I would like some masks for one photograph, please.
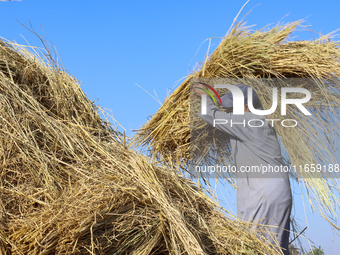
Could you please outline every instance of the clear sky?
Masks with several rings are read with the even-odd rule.
[[[32,27],[38,34],[43,35],[42,28],[47,37],[55,46],[66,69],[81,81],[81,86],[90,99],[101,106],[112,110],[112,115],[126,130],[127,135],[133,135],[132,129],[136,129],[146,122],[149,116],[155,113],[160,106],[158,102],[135,84],[137,84],[163,101],[167,93],[178,86],[177,82],[191,72],[196,62],[203,60],[208,46],[206,41],[196,53],[203,41],[210,37],[220,37],[224,36],[245,1],[199,0],[161,0],[91,1],[21,0],[23,1],[0,2],[0,37],[23,44],[27,41],[32,45],[41,46],[39,40],[19,23]],[[312,1],[298,0],[251,0],[240,14],[242,18],[249,10],[253,9],[245,19],[248,24],[261,28],[269,24],[273,25],[280,21],[285,23],[301,19],[306,20],[305,25],[311,25],[314,31],[325,34],[340,28],[340,20],[339,16],[340,2],[336,0]],[[310,213],[307,207],[308,221],[307,236],[323,247],[327,254],[340,254],[340,239],[336,236],[334,243],[331,229],[325,220]],[[301,226],[307,226],[299,194],[295,194],[295,214],[299,215]],[[309,32],[297,32],[297,39],[312,39],[313,35]],[[226,199],[235,212],[235,197],[233,193],[231,198],[226,195]],[[213,48],[219,44],[220,38],[212,40]]]

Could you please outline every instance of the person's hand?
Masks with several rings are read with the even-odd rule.
[[[200,84],[197,84],[193,86],[193,91],[195,95],[200,96],[203,94],[208,94],[202,89],[207,89],[204,85]]]

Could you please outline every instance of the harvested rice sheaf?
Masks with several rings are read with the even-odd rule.
[[[274,248],[266,245],[263,239],[264,229],[256,234],[250,231],[251,225],[235,220],[232,216],[222,212],[196,184],[180,175],[173,169],[159,164],[131,149],[127,149],[122,135],[107,122],[99,117],[98,108],[85,96],[76,79],[66,73],[50,56],[48,52],[44,55],[34,52],[36,48],[29,48],[1,40],[0,45],[0,159],[1,168],[0,187],[1,224],[0,235],[0,254],[165,254],[279,254]]]
[[[306,116],[293,106],[288,106],[286,115],[284,119],[293,119],[298,122],[298,126],[294,128],[286,128],[275,123],[275,129],[282,145],[287,152],[286,161],[298,167],[307,164],[335,165],[337,161],[336,143],[339,139],[339,118],[340,102],[339,98],[340,56],[339,41],[331,40],[332,34],[326,35],[314,40],[291,41],[289,36],[299,27],[303,28],[300,21],[282,25],[278,25],[271,29],[253,30],[242,22],[235,25],[197,71],[188,76],[168,98],[148,122],[141,127],[134,137],[134,143],[138,146],[144,146],[150,155],[159,160],[171,164],[178,164],[184,172],[190,165],[190,155],[206,154],[206,159],[216,163],[216,157],[224,159],[227,164],[232,164],[228,143],[224,136],[219,139],[220,134],[189,111],[192,103],[195,109],[200,109],[198,99],[195,106],[195,99],[190,93],[190,80],[195,79],[204,79],[221,78],[226,79],[237,78],[240,82],[251,86],[258,95],[264,109],[270,109],[272,102],[272,86],[258,78],[279,79],[283,87],[291,86],[287,78],[304,78],[312,81],[301,87],[308,89],[312,95],[312,99],[305,105],[314,117]],[[336,179],[325,179],[322,173],[301,171],[295,178],[305,184],[310,196],[309,202],[327,219],[331,222],[336,215],[334,207],[339,207],[339,202],[335,194],[339,194],[339,184]],[[279,109],[267,118],[282,120]],[[191,136],[192,125],[200,135]],[[205,148],[205,151],[195,152],[195,148]],[[189,137],[196,137],[192,142]],[[222,148],[226,150],[217,150]]]

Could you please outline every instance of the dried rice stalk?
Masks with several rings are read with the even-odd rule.
[[[186,179],[171,168],[162,166],[124,146],[123,136],[110,125],[99,117],[98,110],[86,97],[80,87],[78,81],[64,72],[47,52],[47,59],[40,59],[39,54],[33,54],[22,46],[12,43],[0,41],[0,162],[1,166],[0,193],[1,209],[0,254],[185,254],[191,255],[204,254],[248,254],[252,252],[263,254],[278,254],[273,247],[269,247],[260,236],[265,232],[260,230],[257,236],[249,231],[250,225],[236,221],[230,216],[225,216],[208,196],[190,180]]]
[[[241,80],[254,79],[255,83],[250,84],[259,96],[264,109],[269,109],[272,101],[271,89],[266,83],[262,82],[257,78],[278,78],[282,80],[284,86],[290,86],[284,82],[286,78],[309,78],[315,81],[306,88],[312,93],[312,100],[305,104],[315,117],[310,118],[303,115],[292,106],[287,109],[286,119],[296,119],[300,125],[296,128],[287,129],[279,125],[275,126],[282,145],[286,148],[288,156],[286,160],[297,166],[307,164],[320,163],[325,164],[337,162],[335,155],[335,141],[339,139],[339,121],[338,121],[340,106],[339,96],[340,58],[339,42],[330,40],[331,35],[323,36],[313,41],[288,41],[289,36],[301,22],[294,22],[283,26],[278,25],[269,30],[253,31],[243,23],[236,24],[204,63],[199,70],[188,76],[185,80],[166,100],[160,108],[153,116],[137,133],[134,138],[134,143],[139,146],[147,146],[149,154],[160,160],[178,165],[186,171],[190,157],[190,143],[200,144],[207,142],[207,136],[212,136],[212,129],[204,123],[195,122],[195,128],[199,126],[201,134],[195,141],[190,141],[190,96],[190,79],[195,78],[240,78]],[[335,194],[339,186],[336,179],[323,179],[321,173],[310,173],[302,173],[300,177],[307,177],[304,181],[309,192],[314,195],[318,209],[325,218],[331,220],[335,214],[334,206],[339,206],[339,202]],[[211,139],[206,146],[207,150],[214,153],[215,143],[221,146],[224,142]],[[230,151],[225,144],[226,151],[218,152],[221,157],[231,164]],[[268,117],[274,119],[282,119],[278,110]],[[328,85],[323,81],[328,80]],[[217,159],[213,156],[212,161]]]

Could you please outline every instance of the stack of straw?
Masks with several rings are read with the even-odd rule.
[[[340,56],[339,42],[331,40],[332,34],[321,36],[318,40],[304,41],[292,41],[288,38],[298,27],[302,27],[299,21],[283,25],[278,25],[271,29],[264,29],[254,31],[241,22],[233,26],[216,49],[204,62],[200,69],[189,75],[183,82],[166,100],[160,108],[153,116],[137,133],[134,138],[136,144],[146,146],[150,155],[162,161],[180,165],[182,169],[187,170],[190,163],[190,144],[202,148],[207,148],[206,155],[216,155],[214,148],[219,147],[225,147],[226,151],[219,151],[221,157],[231,164],[230,150],[227,144],[223,146],[223,141],[208,140],[207,137],[219,137],[212,135],[213,130],[201,120],[201,123],[195,122],[194,127],[201,135],[194,141],[190,141],[190,110],[191,101],[195,102],[190,95],[190,81],[194,78],[239,78],[241,83],[249,84],[259,96],[264,110],[272,106],[272,88],[257,78],[275,78],[280,80],[283,87],[292,85],[285,81],[289,78],[306,78],[312,81],[303,86],[312,93],[312,99],[304,105],[314,116],[306,116],[293,106],[288,104],[286,119],[295,119],[298,123],[297,128],[286,128],[276,124],[275,128],[280,140],[288,155],[285,159],[293,165],[298,166],[308,164],[320,164],[325,165],[337,163],[336,156],[336,145],[335,141],[339,139],[339,119],[340,102],[339,98]],[[310,196],[316,198],[313,206],[313,199],[309,199],[312,206],[317,208],[322,216],[331,221],[335,213],[335,208],[340,205],[335,193],[339,193],[339,185],[336,179],[324,179],[322,173],[302,172],[300,176],[295,176],[299,181],[303,177]],[[283,119],[278,110],[267,117],[273,119]],[[246,83],[250,78],[254,83]]]
[[[174,170],[155,163],[131,149],[127,149],[122,135],[107,122],[99,117],[98,108],[84,95],[77,80],[69,75],[53,60],[48,52],[41,58],[41,52],[34,52],[36,48],[27,48],[10,42],[0,41],[0,162],[1,166],[0,199],[1,216],[0,243],[0,254],[137,254],[186,254],[190,255],[203,254],[278,254],[273,247],[267,246],[261,237],[265,230],[254,233],[249,231],[250,225],[235,220],[230,216],[226,216],[206,194],[191,181],[181,176]]]

